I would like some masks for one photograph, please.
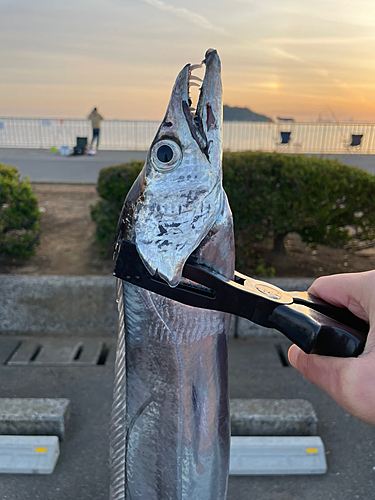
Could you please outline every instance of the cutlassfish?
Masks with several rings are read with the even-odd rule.
[[[119,336],[116,355],[114,397],[110,429],[110,500],[225,500],[227,488],[230,438],[227,381],[227,356],[230,316],[225,313],[189,307],[118,279]],[[150,147],[145,165],[125,200],[119,223],[118,242],[125,238],[134,242],[144,264],[150,273],[156,273],[172,287],[179,283],[186,260],[191,256],[200,264],[228,278],[232,278],[234,271],[234,245],[232,216],[222,184],[222,100],[221,63],[216,50],[209,49],[204,56],[205,72],[196,111],[192,109],[189,91],[192,81],[197,79],[192,73],[196,66],[186,65],[177,76],[165,116]]]

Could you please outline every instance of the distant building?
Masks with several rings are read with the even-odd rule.
[[[266,116],[259,114],[253,112],[247,108],[229,107],[231,106],[224,105],[223,110],[223,121],[235,121],[258,122],[273,122],[273,120]]]

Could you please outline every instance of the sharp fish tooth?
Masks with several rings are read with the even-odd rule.
[[[190,69],[190,72],[196,69],[201,68],[202,68],[202,64],[193,64],[195,65],[191,65],[189,69]]]
[[[202,82],[204,81],[200,78],[194,75],[190,75],[189,80],[193,80],[201,82]]]
[[[192,86],[199,87],[201,86],[197,83],[193,82],[189,82],[189,86]]]
[[[193,107],[189,107],[189,110],[195,112],[196,110],[197,109]]]

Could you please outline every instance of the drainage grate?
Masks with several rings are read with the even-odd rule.
[[[40,366],[52,365],[55,366],[81,366],[104,365],[108,358],[110,347],[101,340],[97,339],[39,339],[37,340],[26,340],[19,342],[16,348],[4,363],[11,366],[23,366],[27,365]]]

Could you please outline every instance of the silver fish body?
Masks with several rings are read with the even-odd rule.
[[[110,432],[111,500],[222,500],[226,498],[230,441],[227,378],[227,339],[230,317],[224,313],[189,307],[127,283],[118,281],[119,327],[113,407]],[[229,278],[234,276],[234,248],[231,212],[221,182],[222,99],[219,56],[211,49],[205,56],[206,71],[195,116],[189,110],[189,82],[191,75],[190,65],[185,66],[177,78],[165,117],[151,146],[145,166],[126,199],[121,217],[122,236],[135,242],[144,264],[152,274],[157,273],[173,287],[180,283],[184,263],[191,254],[201,264]]]

